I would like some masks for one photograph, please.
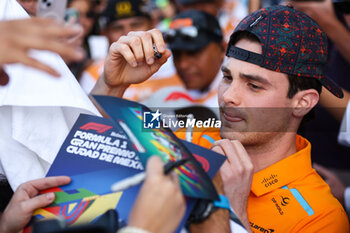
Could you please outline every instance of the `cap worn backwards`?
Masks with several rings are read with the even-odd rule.
[[[328,49],[327,36],[320,26],[307,15],[288,6],[282,6],[280,5],[261,9],[249,15],[240,22],[231,36],[229,44],[226,53],[227,56],[252,63],[271,70],[288,74],[295,75],[302,78],[315,78],[319,80],[321,84],[337,97],[342,98],[343,94],[342,90],[331,80],[326,78],[324,73],[327,61]],[[234,46],[238,34],[244,31],[250,32],[255,35],[260,41],[262,48],[262,54],[254,53]]]

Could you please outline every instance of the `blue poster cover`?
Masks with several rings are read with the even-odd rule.
[[[47,175],[48,176],[66,175],[71,177],[72,181],[70,184],[44,191],[47,192],[55,192],[56,196],[54,203],[47,207],[37,210],[34,214],[34,218],[41,219],[63,217],[69,225],[77,225],[83,223],[96,221],[103,213],[110,209],[116,209],[119,215],[120,221],[126,223],[131,209],[136,198],[141,185],[135,186],[120,192],[115,193],[111,192],[110,188],[112,184],[123,179],[136,174],[144,170],[144,165],[141,161],[138,147],[133,140],[131,140],[123,128],[110,119],[81,114],[65,140],[52,165]],[[225,160],[225,157],[214,152],[190,143],[179,141],[181,145],[185,144],[186,150],[198,160],[208,175],[208,180],[214,176]],[[195,203],[195,199],[187,196],[187,207],[185,216],[182,225],[183,225]]]

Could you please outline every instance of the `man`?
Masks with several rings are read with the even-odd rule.
[[[114,42],[118,40],[122,36],[127,35],[131,31],[145,31],[150,30],[154,26],[150,15],[147,11],[145,2],[142,0],[109,0],[106,8],[102,15],[102,19],[104,20],[105,26],[103,33],[108,39],[110,45]],[[97,60],[86,69],[82,75],[80,82],[83,89],[88,93],[89,93],[95,84],[96,81],[103,71],[103,68],[105,59],[100,59],[102,60]],[[128,99],[138,100],[133,94],[127,94]]]
[[[173,54],[173,59],[177,75],[175,74],[170,59],[162,69],[141,85],[133,85],[128,88],[124,95],[125,98],[140,102],[147,101],[155,104],[160,103],[159,97],[151,98],[154,93],[168,88],[169,94],[164,99],[174,93],[172,87],[182,90],[180,96],[185,95],[190,101],[210,107],[217,107],[217,87],[218,87],[220,67],[223,61],[225,48],[220,27],[215,17],[203,12],[193,10],[181,13],[172,20],[169,31],[165,32],[168,44]],[[84,74],[80,83],[86,91],[92,90],[84,88],[88,86],[92,87],[95,81],[91,82],[93,76],[97,79],[103,70],[103,62],[100,63],[97,69],[97,66],[88,68],[88,73]],[[109,36],[110,43],[117,40],[119,36]],[[130,30],[146,30],[144,29],[127,28]],[[132,17],[119,21],[130,20],[136,17]],[[107,29],[107,34],[113,35]]]
[[[318,102],[321,84],[338,97],[342,97],[342,90],[324,77],[323,72],[327,57],[327,39],[321,28],[306,15],[289,7],[276,6],[258,11],[243,19],[231,38],[227,52],[227,59],[222,68],[224,76],[220,84],[218,93],[222,126],[220,135],[223,140],[215,142],[213,150],[225,154],[228,158],[221,170],[225,193],[231,205],[245,226],[255,232],[349,232],[349,225],[347,216],[340,204],[331,194],[329,187],[311,167],[311,145],[307,140],[297,135],[296,132],[302,120]],[[169,51],[164,49],[160,33],[156,31],[148,32],[164,57],[152,63],[135,64],[136,58],[131,48],[139,42],[146,48],[152,46],[152,41],[142,42],[144,35],[140,33],[131,33],[127,38],[112,45],[110,54],[105,66],[106,73],[99,79],[98,84],[93,90],[91,94],[105,94],[121,96],[130,83],[142,82],[159,69],[169,55]],[[145,53],[144,60],[150,57],[152,53]]]
[[[169,30],[164,33],[166,41],[173,55],[173,60],[177,75],[163,75],[163,72],[158,72],[149,79],[141,84],[137,85],[131,85],[124,94],[124,98],[131,99],[135,101],[151,103],[157,107],[162,106],[167,99],[171,99],[176,93],[178,97],[184,96],[191,102],[209,107],[218,107],[217,102],[217,90],[220,79],[220,68],[224,58],[224,53],[225,47],[223,40],[222,33],[218,22],[215,17],[204,12],[193,10],[179,13],[172,21]],[[154,95],[155,91],[159,93],[164,92],[163,97],[159,99],[159,95]],[[154,59],[153,56],[149,59]]]
[[[218,22],[215,17],[207,13],[195,10],[190,10],[181,13],[174,17],[170,25],[170,29],[165,34],[165,38],[172,53],[176,70],[178,74],[194,102],[202,104],[209,107],[217,107],[217,89],[220,78],[220,68],[224,58],[224,53],[225,47],[221,30]]]
[[[181,12],[193,9],[203,11],[215,16],[218,20],[222,29],[224,37],[224,41],[227,43],[229,40],[230,36],[242,18],[243,19],[248,13],[248,8],[246,4],[241,1],[237,0],[225,0],[227,1],[219,0],[176,0],[175,4],[178,10]]]

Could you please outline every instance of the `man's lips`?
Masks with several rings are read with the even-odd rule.
[[[238,122],[245,121],[246,117],[244,111],[238,108],[229,107],[221,106],[220,105],[220,109],[221,115],[226,121],[234,123]]]
[[[223,112],[223,115],[225,119],[226,120],[230,122],[240,122],[244,120],[243,118],[235,114],[231,114],[226,112]]]

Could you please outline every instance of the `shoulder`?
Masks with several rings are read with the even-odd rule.
[[[296,198],[300,204],[308,214],[297,222],[292,231],[293,232],[349,232],[349,223],[347,215],[342,206],[334,196],[332,195],[329,187],[317,173],[314,171],[302,180],[296,182],[291,188],[297,192],[299,196]]]

